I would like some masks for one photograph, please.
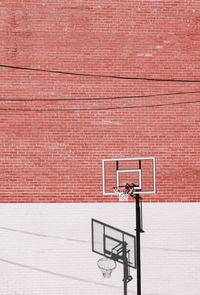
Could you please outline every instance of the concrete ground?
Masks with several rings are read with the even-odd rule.
[[[101,257],[91,251],[91,218],[94,218],[131,233],[135,234],[134,228],[135,212],[134,203],[129,204],[123,203],[111,204],[98,203],[86,204],[0,204],[0,294],[9,295],[62,295],[67,294],[74,295],[89,294],[98,295],[123,294],[122,271],[122,266],[118,265],[110,279],[103,279],[95,262]],[[144,203],[143,208],[143,219],[145,233],[141,236],[142,256],[142,295],[199,295],[200,285],[200,203]],[[136,294],[136,271],[132,270],[133,281],[129,283],[128,294]]]

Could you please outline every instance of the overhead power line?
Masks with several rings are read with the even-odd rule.
[[[118,79],[131,80],[135,80],[154,81],[173,82],[182,82],[186,83],[187,82],[192,83],[190,82],[199,83],[200,81],[200,80],[176,79],[168,79],[154,78],[136,77],[119,76],[113,75],[109,75],[91,74],[83,73],[69,72],[57,70],[50,70],[35,68],[23,67],[0,64],[0,67],[4,68],[8,68],[12,69],[21,70],[31,71],[44,72],[51,73],[68,75],[77,76],[91,77],[104,78]]]
[[[118,99],[135,98],[146,98],[150,97],[169,96],[176,95],[191,94],[195,94],[200,93],[200,91],[192,91],[188,92],[182,92],[168,93],[164,93],[148,95],[144,95],[126,96],[106,97],[92,98],[75,98],[77,99],[71,98],[59,98],[47,99],[43,98],[35,99],[26,99],[10,98],[0,99],[0,101],[19,101],[23,102],[32,101],[83,101],[102,100],[114,100]]]
[[[1,107],[0,111],[6,111],[25,112],[67,112],[86,111],[97,111],[110,110],[129,109],[150,108],[163,107],[177,105],[183,105],[200,103],[200,100],[197,100],[193,101],[178,102],[170,103],[159,104],[149,105],[133,106],[115,107],[96,108],[90,108],[72,109],[15,109],[17,108],[10,109],[6,108],[2,109]]]

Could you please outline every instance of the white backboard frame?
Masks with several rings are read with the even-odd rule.
[[[137,172],[139,175],[139,188],[137,187],[140,191],[135,191],[134,194],[151,194],[156,193],[156,164],[155,157],[141,157],[139,158],[132,158],[114,159],[105,159],[102,161],[103,167],[103,195],[118,195],[118,193],[113,191],[111,191],[107,192],[106,189],[105,176],[106,178],[105,171],[105,166],[106,162],[110,162],[129,161],[134,161],[151,160],[153,165],[152,177],[153,183],[153,189],[148,191],[142,191],[142,170],[141,169],[119,170],[121,169],[116,170],[116,186],[119,186],[119,177],[120,173],[135,172]]]

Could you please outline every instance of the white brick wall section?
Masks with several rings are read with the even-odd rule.
[[[90,226],[91,218],[95,218],[114,226],[134,234],[135,222],[135,210],[134,203],[128,204],[124,203],[110,204],[97,203],[96,204],[0,204],[0,266],[1,270],[0,283],[0,294],[9,295],[71,295],[92,294],[98,295],[123,294],[122,273],[122,265],[118,266],[110,279],[103,279],[96,263],[99,256],[91,251],[91,230]],[[200,218],[200,203],[144,203],[143,208],[144,233],[141,237],[142,251],[142,295],[199,295],[200,285],[200,232],[199,228]],[[136,294],[136,272],[132,270],[133,281],[129,283],[128,290],[129,294]]]

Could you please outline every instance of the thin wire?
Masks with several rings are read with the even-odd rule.
[[[162,107],[174,105],[178,105],[191,104],[200,103],[200,100],[195,100],[197,101],[190,101],[180,102],[161,104],[148,105],[140,106],[135,106],[117,107],[98,108],[90,108],[72,109],[0,109],[0,111],[11,111],[28,112],[66,112],[85,111],[95,111],[108,110],[127,109],[132,109],[147,108]]]
[[[135,80],[154,81],[173,82],[180,82],[199,83],[200,81],[200,80],[195,80],[171,79],[150,78],[138,77],[132,77],[122,76],[108,75],[90,74],[78,73],[72,72],[68,72],[56,70],[49,70],[34,68],[22,67],[16,66],[12,66],[1,64],[0,63],[0,67],[5,68],[10,68],[14,69],[31,71],[46,72],[51,73],[68,75],[79,76],[91,77],[104,78],[120,79],[131,80]]]
[[[8,98],[4,99],[0,99],[0,101],[23,101],[21,102],[32,101],[83,101],[102,100],[114,100],[118,99],[135,98],[145,98],[152,97],[167,96],[176,95],[191,94],[195,94],[200,93],[200,91],[192,91],[188,92],[184,92],[166,93],[156,94],[148,95],[144,95],[126,96],[112,97],[108,97],[100,98],[102,97],[96,98],[76,98],[78,99],[70,98],[59,98],[47,99],[43,98],[35,99],[12,99]]]

